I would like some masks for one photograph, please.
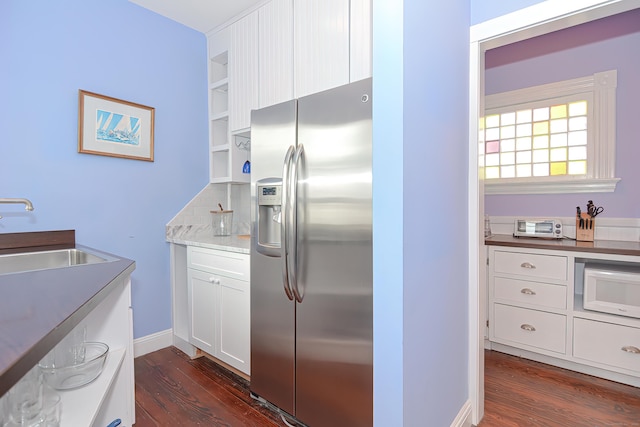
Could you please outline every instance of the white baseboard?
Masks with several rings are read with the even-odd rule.
[[[169,329],[139,338],[134,340],[134,358],[168,347],[173,345],[173,334],[172,329]]]
[[[193,359],[193,358],[200,357],[198,353],[197,348],[192,345],[187,341],[180,337],[174,335],[172,345],[179,349]]]
[[[460,410],[458,414],[451,424],[451,427],[471,427],[472,425],[471,417],[472,411],[471,403],[468,399],[464,404]]]

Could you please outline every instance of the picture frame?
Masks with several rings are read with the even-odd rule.
[[[83,153],[154,162],[154,122],[155,108],[83,90],[79,90],[78,147],[78,152]]]

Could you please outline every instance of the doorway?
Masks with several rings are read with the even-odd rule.
[[[558,0],[549,0],[530,7],[471,27],[470,36],[470,116],[469,137],[470,144],[469,169],[469,207],[470,229],[469,247],[470,271],[469,284],[470,316],[469,393],[472,409],[472,423],[477,426],[484,413],[484,340],[487,286],[486,279],[486,262],[485,247],[483,243],[484,190],[478,167],[478,120],[484,109],[484,59],[486,51],[513,43],[631,10],[640,8],[640,0],[585,0],[577,3]]]

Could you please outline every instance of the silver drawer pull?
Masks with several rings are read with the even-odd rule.
[[[524,268],[530,269],[534,269],[536,268],[535,265],[532,264],[528,262],[525,262],[521,264],[521,267]]]
[[[528,295],[536,295],[536,293],[532,290],[528,288],[523,288],[521,291],[521,293]]]
[[[519,327],[524,330],[534,332],[532,331],[536,331],[536,328],[534,326],[527,324],[523,324]]]
[[[634,346],[625,346],[621,348],[621,350],[629,353],[640,354],[640,349]]]

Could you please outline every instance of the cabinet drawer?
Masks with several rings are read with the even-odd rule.
[[[563,256],[547,255],[523,253],[495,251],[494,272],[499,273],[515,274],[525,276],[540,278],[563,280],[567,280],[567,268],[568,262],[567,257]]]
[[[507,302],[531,304],[546,308],[561,309],[566,309],[567,297],[567,290],[566,286],[512,279],[500,277],[495,277],[494,282],[494,298]]]
[[[494,335],[497,339],[521,344],[564,354],[566,345],[566,317],[562,315],[499,304],[494,304]]]
[[[249,274],[250,269],[249,256],[245,254],[202,248],[189,245],[187,253],[188,268],[192,268],[198,270],[246,281],[249,281]]]
[[[574,318],[574,357],[583,359],[611,366],[630,370],[640,373],[640,353],[635,353],[640,347],[640,329],[631,327],[577,318]]]

